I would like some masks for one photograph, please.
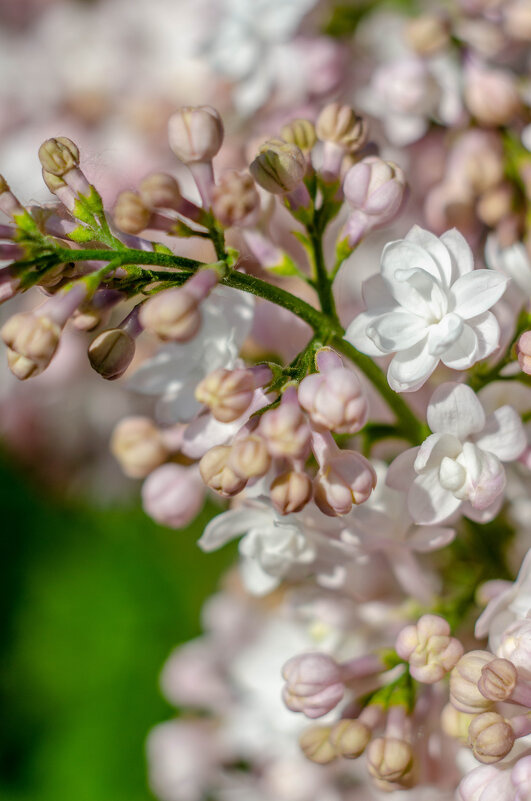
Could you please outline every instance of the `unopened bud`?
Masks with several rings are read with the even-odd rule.
[[[387,782],[397,782],[406,776],[413,766],[413,752],[410,744],[404,740],[391,737],[378,737],[370,742],[366,750],[368,772],[373,778]]]
[[[7,350],[7,363],[10,370],[19,380],[25,380],[31,377],[35,377],[41,373],[43,369],[38,363],[24,356],[22,356],[9,348]]]
[[[144,483],[142,489],[142,497],[143,507],[147,514],[161,524],[177,529],[181,528],[187,525],[194,519],[201,509],[204,498],[205,489],[194,468],[189,468],[176,464],[165,464],[153,470]]]
[[[280,136],[284,141],[297,147],[304,153],[309,153],[315,145],[317,139],[316,134],[315,127],[312,122],[306,119],[295,119],[281,128]]]
[[[525,331],[520,337],[517,344],[517,350],[518,360],[520,367],[524,373],[531,375],[531,331]]]
[[[439,14],[434,13],[432,14],[424,14],[408,21],[405,28],[405,38],[408,45],[417,53],[422,56],[426,56],[431,55],[445,48],[449,39],[450,28],[448,19]]]
[[[338,757],[335,751],[329,740],[329,736],[331,731],[331,726],[311,726],[302,733],[299,738],[299,743],[302,751],[308,759],[317,764],[323,765],[328,764]]]
[[[293,191],[303,180],[306,170],[306,160],[301,150],[296,146],[279,139],[266,141],[260,148],[257,156],[250,166],[250,172],[257,183],[272,194],[282,194]]]
[[[282,692],[283,701],[290,710],[297,712],[303,712],[307,717],[314,718],[321,717],[334,709],[343,697],[345,688],[342,679],[342,673],[340,667],[333,658],[323,653],[309,653],[293,657],[285,664],[282,670],[282,675],[286,682]]]
[[[515,667],[508,659],[496,658],[482,667],[481,675],[478,681],[478,688],[482,695],[489,700],[499,702],[504,701],[511,696],[516,686],[518,675]]]
[[[418,681],[431,684],[436,682],[443,678],[446,673],[453,669],[463,654],[463,647],[458,640],[450,636],[450,626],[444,618],[429,614],[421,617],[415,625],[406,626],[400,633],[397,639],[395,647],[398,655],[409,662],[411,676]]]
[[[208,406],[213,416],[221,422],[226,423],[232,422],[240,417],[248,408],[252,402],[255,386],[253,375],[250,371],[242,369],[231,370],[219,368],[206,376],[197,386],[195,392],[196,399],[201,403]]]
[[[479,692],[478,685],[482,672],[482,668],[495,658],[489,651],[474,650],[463,655],[450,674],[450,701],[458,710],[469,713],[479,713],[487,710],[492,706],[492,702]]]
[[[366,724],[359,720],[355,719],[342,719],[332,727],[330,735],[330,742],[336,752],[343,757],[354,759],[360,756],[368,745],[372,735],[372,731]]]
[[[284,515],[298,512],[309,502],[312,496],[312,483],[310,477],[305,473],[293,471],[289,471],[278,476],[271,485],[270,492],[271,501],[279,513]]]
[[[218,282],[219,278],[213,268],[200,271],[187,281],[183,287],[166,290],[151,298],[143,304],[140,310],[139,317],[141,324],[145,329],[151,331],[164,341],[186,342],[193,338],[199,329],[201,324],[200,304]]]
[[[255,435],[252,435],[236,440],[232,446],[228,464],[237,476],[247,480],[254,478],[260,477],[266,474],[271,464],[271,457],[268,451],[265,441],[262,437]]]
[[[367,139],[368,130],[365,118],[361,117],[349,106],[335,102],[326,106],[321,112],[317,120],[316,127],[317,136],[321,141],[334,143],[342,147],[345,152],[355,152],[361,148]]]
[[[521,109],[521,102],[514,76],[509,70],[495,69],[488,68],[480,64],[471,64],[465,72],[465,81],[464,94],[466,104],[469,110],[483,125],[502,126],[510,122]]]
[[[168,457],[168,452],[163,442],[160,431],[148,417],[135,416],[126,418],[119,422],[113,432],[110,444],[111,451],[120,464],[124,473],[128,476],[134,478],[144,478],[156,468],[165,462]]]
[[[137,234],[146,229],[149,225],[152,214],[151,210],[146,206],[140,196],[133,192],[129,191],[124,191],[118,195],[113,211],[113,217],[116,227],[123,232],[131,234]]]
[[[339,516],[348,514],[352,509],[353,505],[364,503],[369,497],[376,485],[376,475],[372,466],[366,458],[354,451],[344,450],[339,452],[322,465],[314,481],[314,500],[321,511],[328,516]]]
[[[186,164],[198,162],[208,162],[217,154],[221,147],[224,135],[223,125],[219,113],[213,108],[209,106],[200,106],[198,107],[184,107],[171,116],[168,125],[169,143],[172,150],[179,159]]]
[[[58,137],[46,140],[41,146],[38,153],[41,164],[45,171],[54,175],[61,177],[79,165],[79,150],[73,141],[66,137]]]
[[[502,759],[511,751],[515,741],[515,736],[510,724],[499,714],[495,712],[486,712],[476,716],[470,724],[468,732],[468,745],[472,748],[474,755],[480,762],[488,764],[496,762]]]
[[[240,492],[245,486],[247,481],[239,476],[229,467],[228,463],[231,451],[231,446],[215,446],[208,451],[201,459],[199,463],[199,469],[203,480],[205,484],[223,496],[228,497],[232,496]]]
[[[179,185],[177,181],[173,176],[163,173],[155,173],[148,176],[142,180],[139,186],[139,192],[141,200],[146,207],[153,208],[157,208],[178,209],[182,198]]]
[[[115,328],[104,331],[93,340],[88,349],[88,355],[90,363],[94,370],[107,380],[114,380],[119,378],[126,370],[130,364],[135,354],[135,342],[133,337],[126,331],[121,328]]]
[[[398,213],[404,200],[407,185],[405,176],[401,168],[391,162],[385,161],[376,156],[369,156],[350,168],[345,177],[343,188],[346,200],[353,210],[346,224],[346,232],[352,248],[370,231],[387,224],[393,220]]]
[[[29,361],[23,362],[11,357],[10,361],[16,375],[28,377],[42,371],[47,367],[53,356],[59,343],[62,328],[48,316],[40,316],[32,312],[23,312],[15,315],[7,320],[1,330],[1,337],[9,349]],[[33,369],[29,363],[35,364]]]
[[[266,440],[270,453],[276,457],[284,457],[296,459],[304,458],[308,455],[310,439],[310,429],[303,413],[298,403],[282,403],[279,407],[265,413],[262,417],[260,422],[259,431]]]
[[[321,373],[315,373],[305,377],[299,386],[298,393],[299,402],[308,413],[313,423],[334,432],[352,434],[358,431],[365,425],[368,415],[368,403],[359,379],[352,371],[345,368],[340,367]]]
[[[512,212],[514,195],[512,186],[507,182],[501,184],[486,191],[479,200],[476,208],[478,216],[482,222],[493,228]]]
[[[450,737],[457,739],[464,743],[468,742],[468,731],[471,721],[477,716],[473,714],[462,712],[457,709],[449,702],[443,709],[441,715],[441,725],[442,731]]]
[[[222,175],[212,190],[212,209],[217,219],[225,226],[230,227],[241,223],[260,207],[260,198],[253,179],[250,174],[243,172],[231,171]]]

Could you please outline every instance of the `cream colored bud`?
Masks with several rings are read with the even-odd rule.
[[[251,435],[237,440],[233,444],[228,462],[228,466],[233,470],[236,475],[247,480],[254,478],[260,477],[266,474],[271,464],[271,457],[269,453],[265,442],[262,437],[255,435]]]
[[[391,737],[378,737],[369,743],[366,754],[369,774],[376,779],[387,782],[396,782],[400,780],[411,770],[413,763],[413,752],[410,744],[403,740]]]
[[[206,376],[197,386],[195,392],[196,399],[201,403],[208,406],[213,416],[221,422],[226,423],[232,422],[240,417],[248,408],[252,401],[255,387],[252,372],[242,369],[232,370],[219,368]]]
[[[329,736],[331,732],[331,727],[327,726],[316,726],[308,727],[299,737],[299,743],[302,751],[309,760],[318,764],[324,765],[329,763],[336,759],[337,755],[329,740]]]
[[[23,312],[15,315],[7,320],[1,330],[2,339],[9,348],[16,353],[37,364],[39,372],[45,369],[53,357],[59,343],[61,332],[60,326],[49,317],[36,315],[32,312]]]
[[[332,727],[329,739],[331,744],[336,752],[343,757],[355,759],[361,755],[367,746],[372,736],[372,731],[366,724],[359,720],[355,719],[342,719]]]
[[[59,189],[66,186],[65,181],[60,177],[55,175],[47,170],[43,169],[42,172],[42,176],[45,184],[50,191],[50,192],[55,193]]]
[[[40,374],[44,368],[40,367],[38,363],[24,356],[22,356],[9,348],[7,350],[7,361],[10,371],[20,380],[25,380],[31,377],[34,377]]]
[[[272,482],[270,490],[270,496],[273,504],[279,513],[284,515],[298,512],[309,502],[312,496],[312,482],[309,476],[305,473],[294,471],[289,471],[280,475]]]
[[[467,653],[460,659],[450,674],[450,701],[458,710],[469,713],[480,713],[487,710],[492,706],[492,702],[481,693],[478,687],[478,683],[481,677],[483,667],[495,658],[491,652],[475,650]]]
[[[38,153],[41,164],[45,171],[54,175],[61,177],[79,165],[79,150],[73,141],[66,137],[58,137],[46,140],[41,146]]]
[[[215,216],[222,224],[228,227],[241,223],[260,207],[260,199],[252,176],[244,172],[230,171],[221,176],[217,184],[212,191],[212,208]]]
[[[139,186],[139,191],[140,197],[144,205],[151,208],[165,208],[174,209],[178,207],[182,198],[179,185],[177,181],[173,176],[163,173],[154,173],[143,179]]]
[[[223,496],[229,497],[238,493],[244,488],[247,482],[235,473],[228,465],[231,450],[231,446],[215,446],[208,451],[201,459],[199,463],[199,469],[204,482],[208,486]]]
[[[407,43],[411,49],[422,56],[431,55],[445,48],[449,40],[450,29],[448,20],[440,15],[436,14],[425,14],[408,21],[405,27],[404,35]]]
[[[480,762],[488,764],[496,762],[502,759],[511,751],[515,741],[515,734],[509,722],[496,712],[486,712],[476,716],[470,724],[468,732],[468,745],[472,748],[474,755]]]
[[[145,205],[140,196],[133,192],[129,191],[124,191],[118,195],[113,211],[113,217],[116,227],[123,232],[131,234],[137,234],[144,230],[148,227],[152,215],[150,209]]]
[[[511,185],[507,182],[486,191],[480,198],[476,208],[477,214],[481,221],[490,227],[494,227],[505,217],[511,213],[513,205],[514,195]]]
[[[150,299],[142,305],[139,315],[140,322],[145,329],[151,331],[164,341],[172,341],[185,342],[193,338],[201,326],[201,317],[198,298],[184,288],[176,288],[164,291]]]
[[[314,124],[310,121],[306,119],[300,118],[292,121],[282,127],[280,134],[282,139],[288,143],[296,146],[304,153],[309,153],[315,145],[317,138]]]
[[[123,471],[127,476],[134,478],[144,478],[168,459],[168,452],[162,440],[160,431],[148,417],[135,416],[126,418],[119,422],[113,432],[110,444],[111,451],[120,464]]]
[[[272,194],[281,194],[292,191],[300,184],[304,177],[306,170],[306,160],[301,150],[296,146],[279,139],[267,140],[260,148],[257,156],[250,166],[250,172],[257,183]]]
[[[515,689],[518,677],[517,671],[514,665],[508,660],[500,658],[495,658],[483,667],[481,671],[481,675],[478,681],[478,689],[484,697],[492,701],[501,702],[509,698]]]
[[[336,102],[328,105],[321,111],[316,124],[317,137],[322,141],[331,142],[340,146],[347,152],[357,152],[367,140],[368,128],[365,118],[360,116],[350,107]]]
[[[105,330],[93,340],[88,349],[88,355],[90,363],[94,370],[107,380],[116,380],[126,371],[134,356],[135,350],[135,341],[128,332],[120,328]]]
[[[184,107],[171,116],[168,125],[169,143],[171,148],[177,157],[186,164],[197,162],[208,162],[217,154],[221,147],[223,140],[224,132],[221,118],[217,110],[209,106],[200,106],[198,107]]]
[[[462,712],[457,709],[449,702],[443,709],[441,715],[441,727],[444,733],[451,737],[459,740],[463,743],[468,742],[468,731],[471,721],[477,716],[473,714]]]

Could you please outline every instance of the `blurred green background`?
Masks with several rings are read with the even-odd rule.
[[[157,526],[137,507],[96,508],[87,501],[55,499],[28,481],[4,454],[0,454],[0,506],[2,513],[0,556],[1,571],[0,704],[3,719],[0,731],[0,801],[146,801],[152,797],[147,789],[144,750],[145,735],[155,723],[172,716],[172,709],[159,694],[158,677],[162,664],[173,646],[198,634],[201,601],[217,587],[221,572],[234,559],[234,548],[205,556],[195,543],[216,508],[208,505],[191,527],[177,532]]]

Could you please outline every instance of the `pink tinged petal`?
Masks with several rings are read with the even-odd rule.
[[[462,515],[478,523],[483,524],[492,521],[499,513],[503,504],[504,499],[503,494],[497,497],[493,502],[493,503],[483,509],[479,509],[472,506],[470,502],[464,502],[460,510]]]
[[[480,436],[474,440],[483,451],[488,451],[496,456],[502,461],[511,461],[516,459],[522,454],[526,447],[526,436],[520,415],[510,406],[506,405],[501,407],[487,417],[486,424]]]
[[[214,517],[207,525],[202,536],[198,542],[199,547],[206,552],[216,550],[235,538],[262,523],[271,521],[270,514],[258,509],[243,508],[230,510]]]
[[[495,455],[481,450],[472,443],[464,443],[461,460],[467,472],[466,492],[467,498],[474,509],[484,510],[491,506],[499,496],[503,494],[506,483],[505,471],[502,464]]]
[[[480,638],[485,637],[489,632],[491,625],[495,618],[505,610],[509,605],[513,606],[514,599],[519,595],[526,603],[528,607],[531,599],[531,549],[529,549],[521,565],[516,581],[505,591],[495,597],[488,605],[476,622],[475,633],[475,637]],[[522,609],[523,617],[525,613]],[[513,622],[512,618],[509,622]]]
[[[372,311],[368,311],[360,314],[350,323],[345,333],[344,339],[360,351],[370,356],[380,356],[385,355],[384,353],[367,334],[368,328],[379,318],[379,314]]]
[[[444,233],[440,238],[441,241],[447,249],[451,257],[452,263],[452,283],[456,281],[460,277],[474,270],[474,261],[472,251],[466,240],[460,232],[454,228]]]
[[[438,387],[431,397],[427,412],[427,421],[432,431],[451,434],[462,442],[470,435],[482,431],[485,425],[485,415],[482,405],[473,390],[466,385],[449,382]]]
[[[449,286],[452,281],[452,261],[449,250],[445,246],[443,242],[435,235],[415,224],[405,238],[406,240],[420,246],[429,253],[438,268],[439,278],[444,285]]]
[[[413,481],[416,475],[414,464],[418,454],[419,448],[410,448],[397,456],[388,468],[385,483],[389,487],[400,492],[408,492]]]
[[[426,470],[430,470],[438,467],[444,458],[449,458],[453,459],[461,453],[462,448],[461,441],[451,434],[441,433],[434,433],[427,438],[422,444],[418,450],[417,456],[414,465],[414,469],[417,475]]]
[[[406,311],[393,311],[377,319],[367,328],[367,334],[382,351],[390,353],[406,349],[416,344],[426,336],[427,326],[424,319]]]
[[[422,553],[427,553],[432,551],[441,549],[449,544],[454,540],[456,533],[454,529],[440,526],[415,526],[411,528],[410,533],[407,539],[407,545],[413,550]]]
[[[428,336],[428,347],[431,354],[439,357],[453,345],[462,334],[464,325],[462,319],[452,312],[444,316],[439,323],[430,326]]]
[[[478,339],[472,327],[465,323],[459,337],[441,356],[441,359],[445,365],[451,369],[459,370],[463,370],[467,369],[480,359]]]
[[[462,502],[440,484],[437,470],[432,470],[416,478],[408,494],[408,507],[413,520],[420,525],[431,525],[440,523],[451,517],[457,510]]]
[[[477,316],[489,310],[504,294],[508,281],[506,277],[492,270],[479,269],[460,277],[450,289],[450,294],[454,302],[453,311],[464,319],[469,319]]]
[[[469,325],[473,330],[477,339],[477,348],[475,360],[480,361],[493,353],[499,347],[500,333],[500,329],[499,324],[495,316],[492,312],[487,312],[473,319],[469,320]]]
[[[374,216],[383,214],[382,223],[389,221],[398,211],[402,203],[404,196],[404,187],[396,181],[390,180],[368,196],[364,205],[364,209],[369,215]]]
[[[437,366],[439,359],[430,354],[426,339],[406,350],[396,354],[389,366],[387,376],[390,387],[397,392],[409,392],[416,391],[426,382]]]

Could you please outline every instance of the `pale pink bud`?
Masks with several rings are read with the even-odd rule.
[[[433,13],[427,13],[415,18],[408,20],[404,30],[405,39],[407,43],[413,51],[422,56],[431,55],[445,48],[448,42],[450,30],[449,20],[441,14]]]
[[[171,116],[168,125],[169,143],[172,150],[179,159],[186,164],[198,162],[209,162],[217,154],[221,147],[224,135],[223,125],[219,113],[213,108],[209,106],[200,106],[198,107],[184,107]]]
[[[169,454],[163,442],[160,431],[148,417],[134,416],[123,419],[118,423],[113,432],[110,444],[111,451],[120,464],[124,473],[128,476],[134,478],[143,478],[166,461]]]
[[[312,496],[312,482],[309,476],[305,473],[293,471],[289,471],[280,475],[272,482],[270,490],[270,495],[272,503],[280,514],[284,515],[298,512],[308,503]]]
[[[149,227],[152,212],[145,204],[139,195],[134,192],[128,191],[124,191],[118,195],[113,211],[113,217],[116,227],[123,232],[131,234],[137,234]]]
[[[309,415],[313,423],[336,433],[352,434],[360,430],[366,423],[368,416],[368,403],[359,379],[352,371],[342,367],[309,375],[300,383],[298,391],[298,398],[301,405]]]
[[[507,70],[489,68],[481,64],[475,63],[469,65],[465,71],[465,81],[464,96],[469,111],[484,125],[500,126],[505,125],[511,121],[521,109],[521,102],[513,73]]]
[[[228,497],[232,496],[240,492],[245,486],[247,481],[239,476],[229,467],[228,463],[231,451],[231,446],[215,446],[205,453],[199,463],[199,469],[203,480],[205,484],[223,496]]]
[[[515,666],[508,659],[493,658],[488,664],[484,665],[481,671],[481,675],[478,681],[478,688],[482,695],[489,700],[499,702],[507,700],[512,694],[515,689],[518,676]]]
[[[531,680],[531,615],[524,619],[517,621],[507,628],[503,634],[497,653],[499,657],[509,660],[516,668],[520,678],[529,681]]]
[[[149,475],[142,487],[142,497],[143,507],[148,515],[161,524],[177,529],[186,526],[197,516],[203,504],[204,496],[204,486],[193,469],[171,463],[160,466]]]
[[[511,782],[517,791],[513,801],[528,801],[531,796],[531,756],[524,756],[517,761],[511,773]]]
[[[186,342],[193,338],[200,328],[201,322],[200,305],[219,280],[216,270],[208,269],[200,271],[187,281],[183,287],[166,290],[149,299],[140,309],[139,318],[142,325],[145,329],[151,331],[164,341]]]
[[[282,692],[283,701],[290,710],[297,712],[303,712],[307,717],[316,718],[326,714],[336,707],[344,695],[344,687],[341,668],[332,657],[322,653],[309,653],[296,656],[287,661],[282,670],[282,675],[286,682]]]
[[[311,151],[317,140],[315,127],[311,121],[302,118],[293,120],[285,125],[281,129],[280,136],[284,141],[297,147],[304,153],[307,154]]]
[[[528,0],[512,0],[512,2],[508,3],[504,9],[504,28],[508,35],[518,40],[531,41],[531,9]]]
[[[196,387],[195,396],[199,402],[209,407],[212,414],[219,422],[228,423],[240,417],[249,407],[253,399],[255,384],[253,373],[249,370],[241,369],[232,370],[219,368],[206,376]]]
[[[270,452],[274,457],[284,457],[296,459],[302,459],[307,457],[309,451],[310,437],[310,430],[304,415],[297,402],[282,402],[278,408],[268,411],[262,416],[259,427],[260,434],[265,438]]]
[[[462,712],[449,703],[443,709],[441,716],[441,728],[444,733],[451,737],[459,740],[463,743],[466,743],[468,739],[468,731],[471,721],[476,717],[474,714]]]
[[[323,513],[330,516],[347,515],[351,510],[353,505],[361,504],[367,500],[376,485],[376,473],[368,460],[357,452],[337,448],[330,434],[323,435],[314,432],[312,439],[314,452],[319,463],[320,469],[314,481],[314,501]]]
[[[260,147],[258,155],[251,164],[249,169],[256,182],[270,193],[277,194],[282,194],[293,191],[303,180],[306,170],[306,160],[301,150],[296,146],[279,139],[273,139],[266,142]]]
[[[241,224],[260,208],[260,198],[253,179],[250,174],[234,171],[230,171],[220,177],[217,184],[212,190],[212,209],[217,219],[225,226],[229,227]]]
[[[468,732],[468,744],[472,749],[477,760],[487,764],[499,761],[511,751],[515,741],[515,736],[509,722],[496,712],[485,712],[478,715],[471,721]]]
[[[0,174],[0,210],[9,217],[13,218],[15,216],[24,212],[24,208],[11,191],[9,186],[4,177]]]
[[[135,340],[128,331],[121,328],[115,328],[104,331],[93,340],[88,349],[88,356],[92,368],[107,380],[114,380],[119,378],[128,368],[135,354]]]
[[[178,210],[182,199],[179,185],[177,181],[173,176],[163,173],[152,173],[142,180],[139,186],[139,192],[141,199],[145,206],[152,208],[164,208]]]
[[[260,477],[266,474],[271,464],[271,457],[268,451],[267,446],[263,438],[257,435],[251,435],[235,440],[229,456],[228,465],[234,472],[238,476],[247,480],[254,478]]]
[[[463,654],[463,647],[457,639],[450,636],[450,626],[444,618],[429,614],[421,616],[416,625],[408,625],[400,632],[395,645],[398,655],[409,662],[411,675],[418,681],[429,684],[437,682],[444,677],[446,673],[453,669]]]
[[[39,149],[39,159],[44,170],[56,176],[61,177],[70,171],[78,167],[79,163],[79,150],[73,141],[66,137],[59,137],[46,140]]]
[[[483,667],[495,658],[489,651],[474,650],[464,654],[452,671],[450,677],[450,701],[458,710],[469,713],[479,713],[487,710],[492,706],[492,702],[479,692],[478,685]]]
[[[8,348],[26,361],[21,361],[13,356],[9,358],[10,366],[17,377],[35,375],[41,372],[47,367],[53,356],[59,343],[61,332],[61,326],[49,316],[40,316],[32,312],[23,312],[15,315],[7,320],[1,330],[1,336]]]
[[[374,778],[380,781],[391,783],[398,782],[408,774],[413,765],[413,752],[410,744],[404,740],[392,737],[378,737],[369,743],[366,752],[368,773]]]
[[[337,754],[345,758],[354,759],[360,756],[368,745],[372,735],[372,729],[359,719],[342,719],[332,727],[329,738],[330,742]]]
[[[388,224],[396,217],[404,201],[407,183],[402,169],[393,163],[385,161],[376,156],[370,156],[351,167],[345,177],[343,188],[346,199],[353,211],[346,225],[346,232],[352,248],[371,230]]]
[[[531,375],[531,331],[525,331],[520,337],[517,344],[517,352],[519,365],[524,373]]]
[[[329,737],[331,730],[331,726],[319,726],[315,725],[308,728],[299,736],[299,745],[305,756],[314,763],[322,765],[328,764],[337,758],[336,751],[329,741]]]
[[[334,143],[342,148],[344,153],[349,152],[355,152],[361,148],[367,139],[368,127],[365,118],[357,114],[354,109],[349,106],[335,102],[329,104],[322,109],[316,123],[316,134],[321,141]]]

